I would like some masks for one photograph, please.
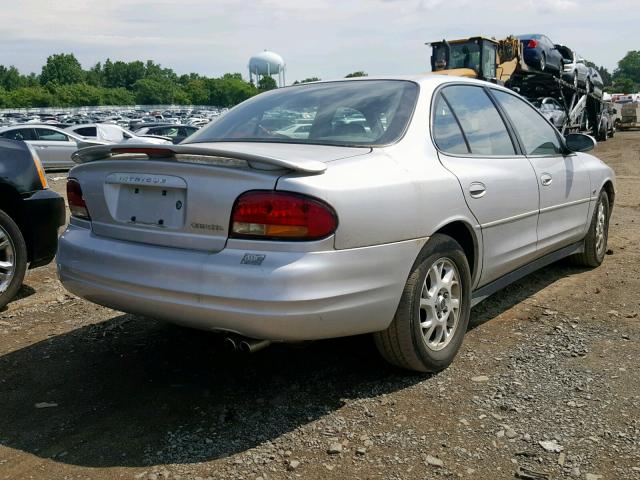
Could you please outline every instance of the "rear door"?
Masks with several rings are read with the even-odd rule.
[[[483,265],[479,286],[492,281],[528,262],[535,256],[537,239],[538,189],[535,172],[527,158],[517,153],[516,148],[504,122],[491,99],[483,87],[468,85],[455,85],[442,88],[435,99],[433,117],[433,134],[442,164],[457,176],[467,203],[481,227],[483,242]]]
[[[590,180],[588,170],[575,153],[563,154],[563,147],[557,132],[534,108],[520,98],[505,91],[492,89],[492,93],[506,113],[514,127],[524,152],[528,157],[535,170],[540,190],[540,214],[538,224],[538,255],[542,255],[582,239],[585,233],[590,199]]]
[[[69,167],[75,165],[70,156],[78,149],[77,144],[67,135],[56,130],[44,128],[35,128],[36,139],[32,143],[36,149],[44,165],[49,168],[60,168]]]

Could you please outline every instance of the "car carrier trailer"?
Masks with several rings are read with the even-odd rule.
[[[554,98],[565,110],[565,123],[558,128],[562,134],[575,133],[588,133],[600,140],[606,139],[607,127],[603,117],[606,111],[602,98],[547,72],[541,72],[531,68],[524,62],[521,42],[513,36],[500,40],[478,36],[464,39],[429,42],[432,48],[431,65],[433,72],[443,74],[475,78],[503,85],[530,99],[545,97]]]

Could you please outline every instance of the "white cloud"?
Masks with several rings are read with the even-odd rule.
[[[612,68],[626,52],[640,45],[640,10],[637,0],[486,0],[482,2],[467,0],[257,0],[251,2],[231,0],[83,0],[19,0],[0,10],[0,64],[14,64],[24,71],[38,71],[48,55],[62,51],[75,53],[85,67],[105,59],[152,59],[181,73],[192,71],[216,76],[230,70],[245,73],[248,56],[265,48],[279,52],[288,63],[288,80],[310,76],[326,78],[340,77],[351,71],[364,70],[372,74],[404,74],[428,71],[429,50],[424,41],[481,34],[498,37],[518,33],[545,33],[557,42],[570,45],[595,62]]]

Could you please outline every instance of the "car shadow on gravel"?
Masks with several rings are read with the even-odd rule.
[[[0,357],[0,444],[59,462],[92,467],[131,466],[203,462],[240,453],[323,417],[353,399],[370,398],[403,389],[429,378],[422,375],[412,375],[389,366],[380,359],[369,337],[365,336],[310,343],[298,346],[275,345],[250,357],[226,352],[219,335],[178,328],[161,322],[130,315],[119,315],[104,322],[70,331]],[[485,322],[561,278],[584,271],[561,263],[549,267],[514,284],[476,307],[471,314],[474,326]]]
[[[425,375],[409,375],[388,366],[379,358],[368,336],[310,343],[300,346],[275,345],[251,356],[226,352],[218,335],[183,329],[140,317],[121,315],[104,322],[70,331],[0,357],[0,444],[59,462],[92,467],[141,466],[169,463],[194,463],[230,456],[276,438],[342,407],[350,399],[372,397],[402,389],[425,379]]]
[[[539,291],[563,278],[582,273],[589,270],[588,268],[575,266],[565,259],[545,267],[531,274],[499,291],[484,301],[474,307],[471,312],[470,323],[470,329],[473,329],[489,321],[501,313],[526,300]]]

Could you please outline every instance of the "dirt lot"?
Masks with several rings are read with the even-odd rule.
[[[0,479],[294,479],[410,479],[443,478],[497,479],[524,478],[640,479],[640,271],[640,132],[625,132],[598,146],[596,154],[615,168],[618,177],[617,198],[611,223],[610,252],[601,268],[587,271],[559,263],[528,277],[479,305],[472,313],[473,325],[453,366],[437,376],[410,375],[387,366],[379,358],[367,336],[297,346],[275,346],[249,357],[230,355],[221,348],[219,338],[98,307],[64,293],[52,265],[29,272],[19,298],[0,313]],[[64,175],[52,174],[50,183],[59,191],[64,190]]]

